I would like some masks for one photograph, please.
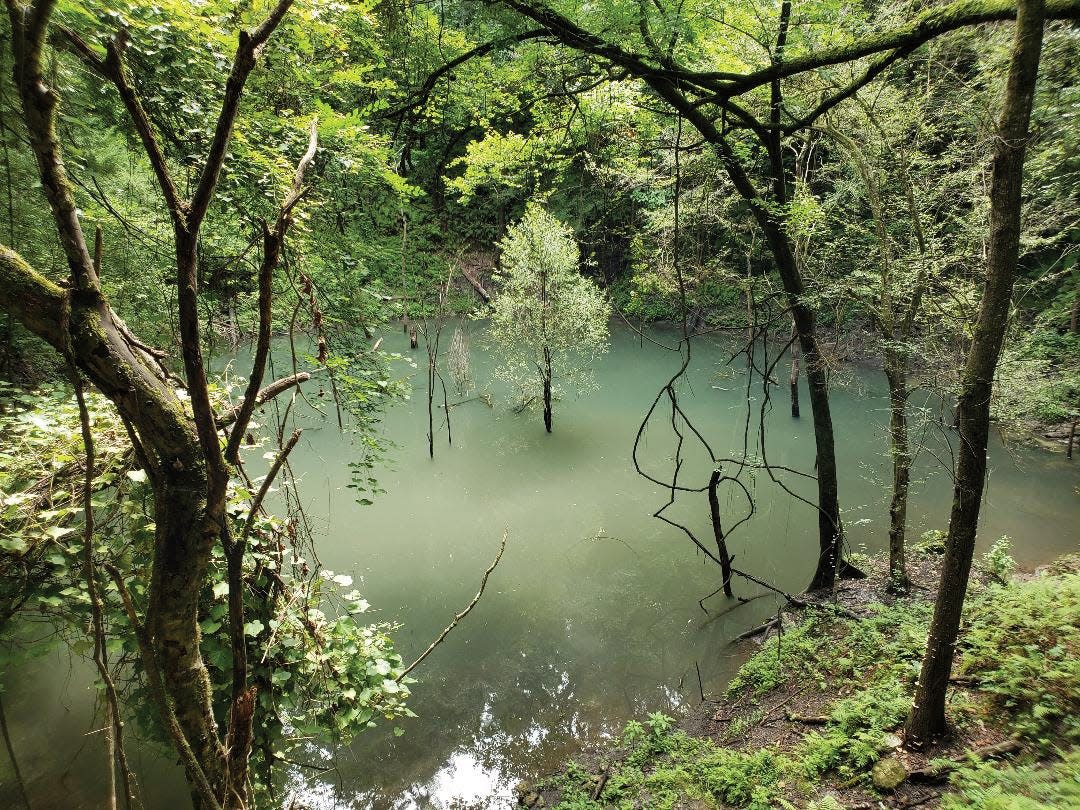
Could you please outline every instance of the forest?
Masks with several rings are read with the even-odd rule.
[[[0,806],[16,808],[376,809],[927,808],[1080,808],[1080,0],[339,0],[5,0],[0,47]]]

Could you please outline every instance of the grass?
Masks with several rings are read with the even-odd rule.
[[[916,678],[932,607],[924,600],[906,600],[890,605],[872,604],[863,618],[847,620],[828,608],[807,614],[801,623],[783,633],[778,650],[774,639],[746,662],[727,690],[726,699],[749,704],[723,736],[730,744],[680,731],[672,719],[659,714],[628,724],[602,780],[576,764],[540,788],[552,791],[561,810],[700,807],[812,807],[822,810],[838,805],[832,793],[853,789],[876,795],[869,774],[875,762],[894,751]],[[1080,806],[1080,755],[1074,747],[1080,740],[1080,579],[1075,566],[1065,566],[1049,575],[1022,582],[971,585],[955,670],[962,687],[954,687],[949,709],[958,751],[981,735],[1014,736],[1024,743],[1024,752],[1012,766],[974,763],[957,767],[942,807],[951,810]],[[801,728],[797,743],[770,742],[755,748],[744,747],[736,737],[748,734],[765,714],[760,707],[779,696],[813,691],[827,696],[822,724]],[[786,710],[799,711],[795,701]]]

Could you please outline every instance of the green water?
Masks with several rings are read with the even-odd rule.
[[[387,414],[382,427],[395,446],[378,476],[387,493],[363,508],[346,485],[354,450],[331,420],[307,412],[299,421],[305,432],[293,459],[324,566],[350,575],[381,618],[404,623],[396,638],[405,659],[411,660],[471,598],[506,529],[508,546],[479,606],[418,671],[411,706],[419,718],[367,733],[344,751],[310,751],[309,761],[337,765],[321,776],[297,770],[284,789],[311,807],[432,808],[508,806],[513,783],[552,766],[646,711],[674,711],[699,699],[698,669],[705,693],[720,691],[746,653],[728,641],[776,610],[775,600],[764,597],[717,619],[726,602],[714,596],[703,613],[697,601],[718,586],[716,572],[678,531],[649,516],[668,499],[666,491],[635,474],[629,454],[642,414],[679,363],[678,357],[619,329],[589,395],[556,402],[554,434],[546,436],[539,413],[513,413],[497,392],[493,408],[477,400],[452,409],[453,447],[439,434],[434,461],[427,457],[424,370],[412,371],[419,391]],[[59,652],[5,679],[5,705],[20,763],[39,806],[94,807],[101,792],[100,745],[89,727],[87,670]],[[995,437],[979,541],[983,548],[1004,533],[1014,538],[1016,559],[1030,568],[1080,544],[1080,466],[1045,451],[1009,448]],[[851,547],[880,551],[887,542],[886,402],[879,372],[851,368],[838,373],[833,398],[844,518]],[[756,502],[756,515],[728,540],[737,565],[787,589],[799,590],[809,581],[816,552],[816,519],[811,509],[785,493],[763,473],[742,475]],[[680,402],[720,456],[741,456],[747,420],[745,359],[725,367],[731,349],[722,339],[698,338]],[[947,522],[951,485],[947,469],[949,431],[927,426],[911,508],[911,537]],[[812,472],[813,436],[805,390],[802,420],[790,418],[786,390],[773,389],[774,407],[765,420],[769,462]],[[172,762],[141,751],[138,768],[148,807],[172,807],[184,786]],[[644,433],[641,458],[660,478],[669,473],[674,446],[665,411]],[[683,495],[670,511],[705,540],[710,537],[705,495]],[[485,388],[491,363],[480,333],[471,336],[473,376]],[[702,484],[708,468],[701,452],[688,449],[683,481]],[[727,484],[720,501],[729,526],[742,515],[746,501]],[[758,454],[756,428],[762,394],[757,383],[751,393],[750,447]],[[812,482],[789,475],[782,480],[801,495],[812,496]],[[0,798],[10,796],[10,770],[3,764]],[[387,336],[388,348],[408,353],[399,333]],[[756,585],[736,581],[738,594],[760,594]]]

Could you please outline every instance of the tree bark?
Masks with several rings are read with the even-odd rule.
[[[906,360],[895,351],[886,350],[885,371],[889,387],[890,413],[890,440],[893,465],[893,486],[889,512],[890,518],[889,541],[889,589],[895,593],[906,593],[910,586],[905,560],[906,520],[910,482],[911,455],[909,445],[906,405],[908,396]]]
[[[800,372],[799,357],[799,349],[796,331],[793,322],[792,329],[791,360],[791,367],[789,383],[790,391],[790,398],[791,416],[796,419],[800,418],[799,386],[798,384]]]
[[[727,549],[725,536],[722,527],[717,489],[721,478],[721,473],[720,469],[715,469],[711,474],[708,486],[708,500],[710,508],[711,521],[715,540],[721,565],[723,580],[723,589],[726,597],[733,598],[733,593],[731,583],[732,574],[730,557]]]
[[[1009,72],[993,158],[990,197],[990,241],[984,290],[964,373],[958,407],[960,438],[952,510],[940,583],[926,649],[912,707],[905,726],[905,746],[915,749],[922,748],[946,732],[946,694],[973,555],[986,468],[986,452],[990,421],[990,401],[993,377],[1004,339],[1019,253],[1023,167],[1044,28],[1044,0],[1020,0]]]
[[[543,386],[543,399],[544,419],[545,429],[547,433],[552,433],[552,367],[551,354],[549,348],[544,346],[544,367],[542,384]]]

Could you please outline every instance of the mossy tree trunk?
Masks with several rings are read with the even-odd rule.
[[[889,534],[889,589],[896,593],[906,593],[910,586],[906,565],[906,521],[910,487],[911,457],[907,417],[907,402],[909,394],[906,360],[902,354],[894,350],[886,350],[885,371],[889,389],[890,417],[889,432],[893,474],[893,484],[889,512],[890,519]]]
[[[15,65],[14,76],[29,141],[68,268],[68,287],[63,287],[37,272],[10,248],[0,245],[0,308],[69,359],[115,405],[153,489],[155,534],[146,615],[137,632],[155,705],[184,765],[196,806],[203,808],[238,808],[247,805],[248,762],[251,716],[243,635],[243,579],[230,571],[230,624],[234,629],[234,696],[227,745],[215,719],[211,680],[200,650],[198,609],[215,545],[220,542],[231,553],[225,510],[229,470],[256,404],[290,385],[281,380],[260,390],[270,332],[270,284],[293,208],[302,195],[301,181],[315,149],[315,134],[275,224],[264,231],[264,254],[260,269],[260,326],[256,360],[242,404],[222,420],[213,411],[203,362],[198,316],[198,232],[215,193],[244,86],[259,51],[289,8],[292,0],[280,0],[256,29],[241,32],[211,145],[190,200],[180,199],[158,139],[124,66],[125,34],[112,38],[103,58],[72,32],[60,31],[76,55],[116,88],[149,159],[174,228],[180,343],[191,415],[161,364],[162,353],[140,342],[113,311],[103,293],[81,224],[55,130],[58,97],[42,70],[47,26],[55,3],[44,0],[26,6],[7,0]],[[219,429],[228,421],[234,430],[224,453]]]

